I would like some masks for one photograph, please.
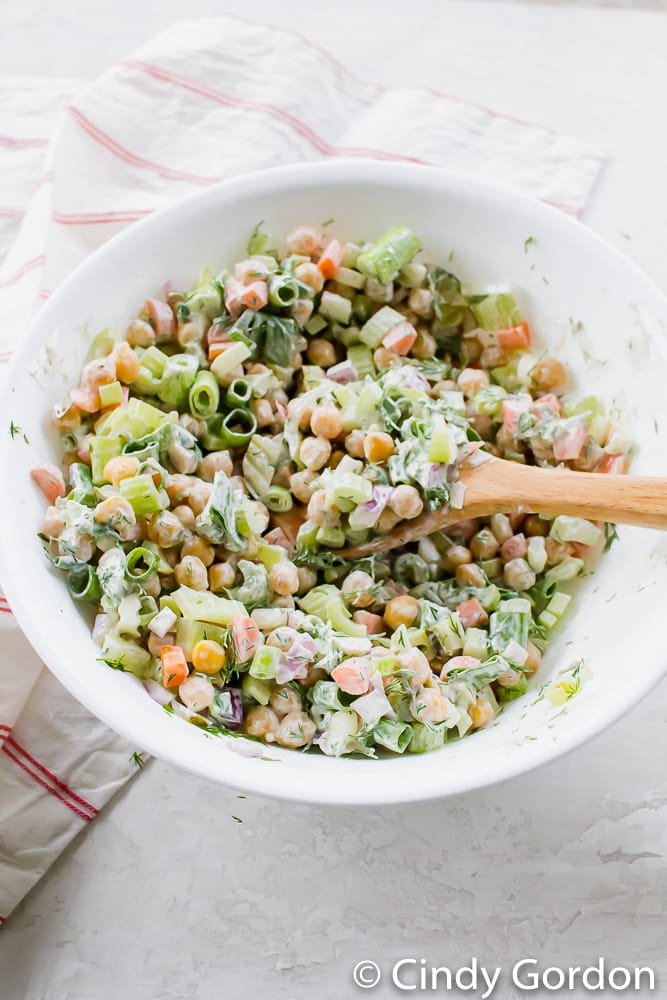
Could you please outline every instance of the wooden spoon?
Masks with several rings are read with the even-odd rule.
[[[340,550],[339,554],[347,558],[354,559],[396,548],[415,541],[463,520],[498,513],[526,512],[577,516],[595,521],[611,522],[667,530],[667,479],[579,472],[525,465],[507,460],[491,458],[475,467],[465,466],[460,470],[459,481],[466,485],[462,509],[426,512],[413,520],[401,522],[394,530],[365,544]]]

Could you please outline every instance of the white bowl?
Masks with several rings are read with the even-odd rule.
[[[53,458],[57,442],[46,421],[49,410],[76,381],[91,337],[106,325],[122,326],[169,277],[193,283],[204,264],[219,269],[242,256],[248,236],[259,220],[277,237],[296,223],[319,223],[333,216],[332,232],[347,239],[368,239],[399,223],[408,225],[421,237],[427,260],[448,266],[469,284],[510,283],[542,345],[570,363],[580,394],[599,393],[626,415],[632,433],[641,445],[632,471],[667,476],[667,453],[660,435],[667,424],[665,349],[667,301],[633,264],[581,225],[535,201],[436,169],[358,160],[278,168],[220,184],[142,222],[108,243],[74,272],[45,305],[12,361],[0,406],[0,574],[9,601],[25,635],[62,683],[95,714],[138,746],[177,765],[240,790],[308,802],[369,804],[438,798],[507,779],[569,751],[617,720],[653,689],[665,671],[665,644],[660,625],[667,577],[667,546],[660,534],[620,528],[620,538],[582,588],[552,642],[533,691],[507,707],[493,726],[433,753],[378,760],[337,759],[267,747],[269,760],[245,757],[233,751],[234,741],[210,737],[156,705],[134,677],[110,670],[100,662],[83,613],[70,599],[63,578],[47,566],[37,535],[46,504],[28,477],[31,466]],[[565,707],[555,708],[538,694],[540,686],[583,656],[591,675]],[[8,433],[11,420],[25,431],[29,443]]]

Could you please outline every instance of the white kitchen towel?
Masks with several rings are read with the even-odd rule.
[[[8,359],[36,309],[72,268],[120,229],[195,190],[248,170],[329,157],[368,157],[439,165],[495,181],[542,199],[577,217],[581,213],[603,163],[600,153],[587,142],[562,135],[468,101],[414,86],[387,89],[356,77],[324,51],[296,34],[234,17],[176,24],[71,98],[45,151],[57,110],[72,95],[74,81],[0,80],[0,254],[12,227],[19,227],[0,267],[0,364]],[[0,598],[0,914],[4,919],[70,840],[92,818],[136,768],[135,750],[88,714],[42,666],[17,629],[5,600]]]

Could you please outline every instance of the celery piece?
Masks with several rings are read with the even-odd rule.
[[[495,609],[498,605],[500,600],[500,589],[494,584],[489,584],[482,592],[479,598],[484,610],[488,612]]]
[[[277,628],[287,626],[289,618],[289,609],[277,607],[279,608],[255,608],[252,612],[251,616],[260,630],[265,631],[272,631]]]
[[[166,561],[163,551],[157,543],[150,541],[144,541],[141,545],[155,554],[158,558],[158,562],[156,566],[156,570],[159,575],[166,575],[173,574],[174,570],[170,564]]]
[[[510,328],[521,323],[522,319],[516,301],[510,293],[504,293],[486,295],[481,301],[472,306],[472,310],[479,325],[482,329],[491,331]]]
[[[378,347],[386,334],[392,329],[400,323],[404,322],[405,317],[390,306],[383,306],[365,322],[360,331],[359,338],[364,344],[373,350]]]
[[[152,658],[150,653],[140,646],[132,642],[107,633],[104,639],[101,658],[117,669],[121,669],[141,678],[146,677],[152,665]]]
[[[97,500],[93,486],[91,471],[89,467],[83,463],[74,462],[69,468],[68,478],[71,489],[68,499],[72,499],[83,505],[92,507],[96,506]]]
[[[244,478],[252,493],[261,500],[270,488],[282,447],[281,441],[262,435],[254,435],[251,439],[244,454],[242,463]]]
[[[242,691],[244,696],[249,699],[254,701],[263,706],[267,705],[273,691],[273,684],[264,680],[254,677],[249,674],[244,674],[242,682]]]
[[[268,570],[277,563],[285,561],[288,557],[286,549],[281,546],[268,544],[260,539],[257,543],[257,558]]]
[[[219,381],[223,379],[228,375],[239,365],[250,357],[252,353],[252,349],[242,342],[235,342],[222,353],[218,355],[212,363],[210,369]]]
[[[188,393],[188,405],[193,416],[203,419],[207,419],[217,412],[220,399],[220,392],[218,384],[214,376],[210,371],[204,370],[198,372]]]
[[[191,662],[192,652],[197,643],[203,640],[211,640],[226,648],[228,640],[228,630],[222,627],[182,617],[178,617],[176,625],[176,643],[183,648],[187,660]]]
[[[486,415],[492,417],[499,417],[502,409],[502,404],[507,395],[506,389],[498,385],[489,385],[483,389],[475,396],[473,401],[476,412],[481,415]]]
[[[98,390],[100,400],[101,408],[105,408],[122,404],[123,400],[122,384],[118,381],[106,385],[100,386]]]
[[[497,686],[496,695],[498,702],[502,704],[514,700],[522,695],[526,692],[528,685],[528,680],[525,674],[521,674],[515,685],[510,687],[506,687],[499,685]]]
[[[440,393],[438,398],[441,404],[452,410],[459,415],[464,415],[466,406],[463,393],[457,390],[448,390]]]
[[[139,373],[132,385],[133,391],[141,395],[156,395],[160,384],[160,378],[154,375],[144,366],[140,366]]]
[[[86,362],[108,356],[116,345],[123,340],[121,333],[113,328],[105,328],[94,337],[89,347],[86,358]]]
[[[401,270],[399,274],[399,281],[404,287],[413,288],[421,286],[426,279],[427,269],[425,265],[421,263],[412,262],[405,265]]]
[[[496,653],[502,653],[509,643],[513,640],[523,647],[527,646],[531,616],[530,605],[528,610],[505,610],[502,605],[512,603],[508,601],[500,603],[499,610],[491,614],[489,624],[489,639],[492,650]]]
[[[571,602],[572,598],[570,595],[556,590],[547,606],[547,610],[558,617],[562,616],[562,615],[568,607]]]
[[[334,586],[322,585],[314,588],[307,594],[299,600],[300,608],[307,613],[318,617],[323,621],[328,621],[338,631],[350,636],[361,637],[367,635],[366,627],[353,622],[351,616],[344,603],[340,591]]]
[[[444,650],[448,653],[453,654],[459,652],[463,647],[465,636],[465,632],[457,612],[453,612],[443,608],[443,616],[432,626],[432,630],[440,642]]]
[[[177,354],[169,358],[161,379],[157,394],[163,402],[178,406],[183,404],[195,380],[199,366],[198,359],[192,354]]]
[[[332,492],[334,503],[340,500],[347,501],[357,505],[369,502],[373,496],[373,487],[372,482],[354,473],[345,473],[339,476],[334,472]]]
[[[340,548],[344,546],[346,541],[346,536],[344,530],[336,526],[321,526],[316,533],[316,540],[318,544],[333,548]]]
[[[574,542],[592,546],[597,544],[602,538],[603,534],[602,530],[590,521],[582,518],[563,515],[558,515],[553,520],[549,533],[552,538],[561,543]]]
[[[491,559],[479,561],[478,564],[488,579],[492,579],[501,575],[503,566],[501,558],[493,558]]]
[[[544,578],[547,583],[554,583],[558,584],[573,581],[584,569],[584,561],[578,558],[572,557],[567,557],[547,571]]]
[[[305,329],[308,334],[312,336],[316,335],[324,330],[328,326],[326,319],[320,314],[314,314],[308,321],[305,326]]]
[[[169,500],[166,493],[162,494],[156,487],[151,474],[142,474],[121,481],[119,489],[121,496],[130,503],[136,516],[144,516],[152,514],[169,506]]]
[[[104,473],[104,469],[109,460],[120,455],[123,447],[123,441],[118,437],[93,436],[90,440],[89,447],[91,459],[92,482],[96,487],[107,482]]]
[[[210,320],[212,320],[219,316],[222,310],[222,303],[219,284],[215,284],[211,281],[207,281],[194,288],[192,292],[184,299],[184,304],[190,313],[196,313],[201,315]]]
[[[281,652],[277,647],[264,645],[257,648],[250,666],[249,671],[250,676],[260,680],[268,680],[275,679],[277,675],[281,657]]]
[[[357,289],[363,288],[365,284],[365,276],[358,271],[341,265],[336,272],[336,282],[343,285]]]
[[[322,294],[319,307],[319,312],[328,319],[346,325],[348,324],[351,316],[352,308],[352,304],[351,300],[332,292],[324,291]]]
[[[341,710],[345,707],[340,700],[338,686],[334,681],[320,680],[315,683],[312,690],[312,704],[324,710],[335,711]]]
[[[349,345],[347,352],[347,358],[355,370],[358,380],[362,380],[367,376],[374,378],[376,374],[376,369],[370,349],[366,345],[360,344]]]
[[[293,305],[299,296],[299,284],[294,277],[288,274],[280,273],[270,275],[268,282],[268,289],[269,301],[272,306],[279,308],[284,308]]]
[[[406,226],[397,226],[386,233],[371,246],[362,251],[357,257],[356,266],[365,275],[376,279],[384,284],[394,280],[402,268],[407,265],[421,248],[419,241]]]
[[[354,296],[352,309],[353,315],[357,322],[364,323],[368,320],[372,312],[373,304],[371,300],[365,294],[361,293]]]
[[[162,351],[156,346],[152,345],[144,351],[141,357],[141,365],[149,371],[154,377],[161,378],[170,357]]]
[[[361,251],[361,247],[353,243],[348,242],[344,245],[344,249],[342,261],[342,266],[345,268],[355,268],[358,256]]]
[[[375,743],[395,753],[403,753],[409,746],[413,737],[413,729],[409,723],[395,721],[388,719],[381,719],[372,730],[372,735]]]
[[[118,408],[110,413],[105,419],[104,434],[113,436],[120,435],[130,440],[136,440],[154,432],[163,424],[170,421],[169,415],[151,404],[135,397],[131,397],[126,408]]]
[[[176,590],[171,595],[177,606],[181,615],[185,618],[220,625],[228,625],[234,615],[245,615],[245,607],[237,601],[223,598],[206,591],[196,591],[186,586],[182,586]]]
[[[429,462],[449,464],[455,460],[458,452],[458,448],[454,431],[447,423],[441,414],[436,414],[433,419],[427,457]]]
[[[439,749],[444,746],[446,731],[443,723],[431,724],[415,723],[412,727],[411,738],[407,748],[409,753],[421,753],[433,751]]]
[[[487,655],[488,641],[488,634],[486,630],[471,627],[466,630],[463,648],[463,655],[468,656],[475,657],[481,661],[485,659]]]

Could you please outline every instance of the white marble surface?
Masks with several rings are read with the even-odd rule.
[[[533,955],[544,965],[587,965],[603,954],[617,964],[652,964],[663,983],[654,995],[667,996],[666,912],[667,778],[665,771],[667,683],[655,695],[603,736],[570,757],[501,787],[418,808],[320,810],[243,798],[152,762],[53,868],[0,932],[0,999],[5,1000],[243,1000],[262,996],[275,1000],[342,1000],[359,994],[349,976],[356,960],[375,959],[384,969],[407,955],[455,967],[473,957],[509,968],[516,959]],[[585,220],[635,259],[666,289],[667,237],[667,144],[662,126],[667,79],[667,17],[663,14],[417,0],[391,11],[377,0],[355,0],[353,26],[340,4],[335,18],[307,0],[254,0],[253,16],[292,24],[327,46],[348,66],[377,81],[421,82],[601,143],[611,158]],[[0,60],[4,71],[90,75],[184,12],[177,0],[152,3],[3,0]],[[234,11],[230,0],[191,0],[188,14]],[[517,995],[507,981],[493,996],[511,1000]],[[368,995],[386,997],[398,994],[385,985]],[[637,658],[627,671],[642,670],[640,633]]]

